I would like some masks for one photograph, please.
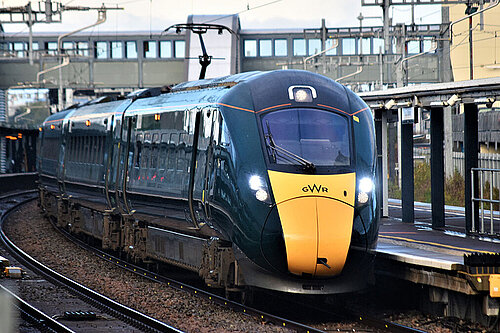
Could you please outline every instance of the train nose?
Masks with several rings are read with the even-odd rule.
[[[282,202],[277,206],[283,230],[287,255],[288,270],[293,274],[302,275],[306,274],[314,276],[334,276],[340,274],[345,262],[350,244],[353,218],[353,208],[344,203],[330,198],[318,197],[302,197]]]
[[[354,211],[355,174],[331,175],[316,176],[312,175],[295,175],[292,181],[293,174],[285,174],[269,171],[271,183],[283,232],[286,250],[288,269],[292,274],[319,277],[334,276],[340,274],[344,266],[350,245]]]

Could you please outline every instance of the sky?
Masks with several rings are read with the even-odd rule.
[[[104,32],[123,31],[155,31],[162,30],[173,24],[185,23],[188,15],[193,14],[239,14],[242,29],[258,29],[317,28],[321,26],[321,19],[325,18],[327,27],[340,27],[359,26],[358,16],[361,12],[366,19],[362,21],[364,26],[377,26],[382,25],[382,10],[379,6],[361,7],[361,0],[310,0],[304,1],[292,0],[141,0],[104,1],[107,7],[123,7],[123,10],[108,10],[107,21],[91,30]],[[35,24],[33,28],[35,32],[48,32],[71,31],[90,24],[97,20],[97,11],[81,12],[75,12],[65,11],[62,16],[62,23],[42,24]],[[441,22],[440,5],[422,5],[415,8],[415,24],[432,24]],[[394,23],[411,23],[411,13],[410,6],[392,6],[391,13]],[[74,6],[100,7],[103,1],[87,0],[59,0],[63,5]],[[0,0],[0,8],[24,6],[29,2],[25,0]],[[5,32],[28,32],[26,24],[3,24]],[[38,0],[33,0],[32,4],[33,8],[38,8]]]

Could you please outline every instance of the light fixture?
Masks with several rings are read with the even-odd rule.
[[[374,184],[371,178],[365,177],[361,179],[360,180],[358,184],[358,193],[357,200],[359,204],[366,204],[368,201],[370,196],[369,195],[374,189]]]
[[[249,178],[248,182],[250,189],[255,192],[254,193],[256,199],[262,202],[269,203],[270,196],[265,183],[262,178],[258,175],[253,175]]]
[[[395,100],[393,99],[391,99],[391,100],[387,102],[384,106],[385,109],[390,110],[391,108],[397,104]]]
[[[249,181],[249,185],[252,190],[256,191],[262,188],[263,187],[263,183],[261,177],[257,175],[254,175],[250,177]]]

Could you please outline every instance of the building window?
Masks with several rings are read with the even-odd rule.
[[[325,49],[329,51],[326,51],[325,54],[328,55],[337,55],[337,47],[333,48],[332,48],[335,44],[335,40],[333,39],[327,39],[325,42]]]
[[[384,53],[384,39],[380,38],[373,38],[373,53],[375,54]]]
[[[107,49],[108,47],[107,42],[96,42],[95,45],[95,58],[100,59],[106,59],[107,57]]]
[[[111,42],[111,58],[115,59],[119,59],[123,58],[123,46],[122,42],[118,41],[113,41],[115,42]]]
[[[160,58],[172,58],[172,45],[171,41],[160,41]]]
[[[407,43],[407,53],[410,54],[416,54],[420,53],[420,41],[412,40]]]
[[[308,42],[308,55],[314,55],[320,52],[321,52],[321,40],[319,39],[309,39]]]
[[[259,40],[259,55],[262,57],[267,57],[272,56],[272,41],[268,39],[264,40]]]
[[[305,39],[294,39],[293,42],[293,55],[296,56],[305,56],[306,54],[306,46]]]
[[[274,51],[275,56],[286,56],[288,55],[287,48],[287,40],[285,39],[277,39],[275,40],[274,41]]]
[[[79,42],[77,43],[78,51],[78,55],[83,56],[89,56],[89,46],[88,42]]]
[[[47,54],[51,55],[55,55],[56,54],[57,46],[57,42],[47,42],[46,45]]]
[[[244,43],[244,51],[245,57],[256,57],[257,53],[257,44],[256,40],[245,40]]]
[[[423,43],[423,52],[428,52],[432,49],[433,45],[433,40],[428,38],[424,38]],[[433,52],[435,52],[434,50]]]
[[[24,57],[25,55],[25,43],[23,42],[16,42],[12,43],[12,50],[17,57]]]
[[[185,41],[183,40],[176,40],[174,43],[174,50],[175,58],[184,58],[185,56]]]
[[[371,54],[371,42],[370,38],[360,38],[359,41],[359,46],[360,54]]]
[[[342,54],[345,55],[352,55],[356,54],[356,48],[355,39],[353,38],[345,38],[343,39],[342,40]]]
[[[157,52],[156,41],[144,41],[143,45],[144,49],[144,57],[147,58],[156,58],[157,56]]]
[[[74,42],[66,41],[62,43],[62,47],[63,53],[71,55],[74,55],[75,53],[75,46]]]
[[[129,59],[136,59],[137,57],[137,45],[136,41],[127,41],[126,44],[126,50],[125,48],[126,54],[126,58]]]

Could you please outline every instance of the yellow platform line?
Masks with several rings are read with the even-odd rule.
[[[487,254],[495,254],[495,252],[494,252],[479,250],[464,248],[448,245],[431,242],[415,240],[407,238],[390,236],[379,235],[379,237],[388,239],[399,240],[408,242],[413,243],[423,244],[452,249],[455,250],[463,251],[468,252],[475,252]]]

